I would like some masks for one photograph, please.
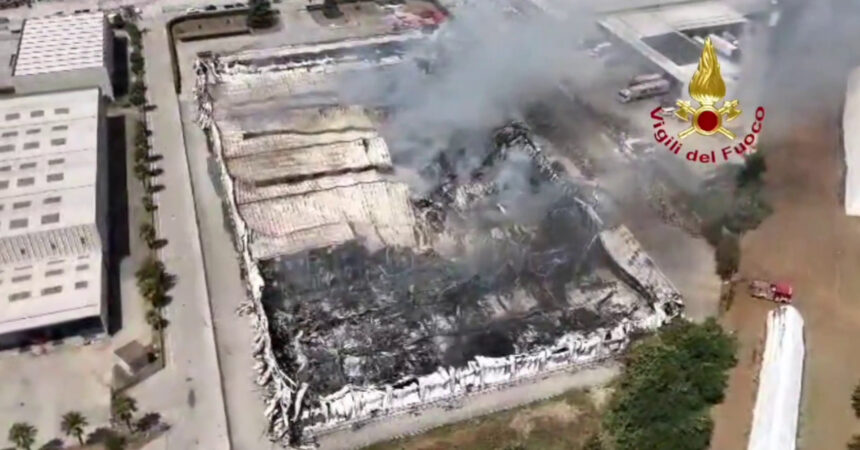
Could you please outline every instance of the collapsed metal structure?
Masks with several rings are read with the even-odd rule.
[[[415,240],[367,246],[368,236],[381,234],[365,231],[364,216],[344,215],[349,232],[339,239],[306,241],[279,252],[259,251],[260,232],[248,223],[253,220],[241,198],[249,190],[240,172],[259,176],[257,169],[237,167],[231,159],[229,137],[218,117],[219,100],[212,90],[236,94],[235,87],[258,75],[266,87],[276,80],[291,80],[284,95],[296,95],[297,86],[320,85],[301,78],[301,74],[343,70],[342,64],[356,66],[394,63],[400,51],[368,63],[348,48],[384,43],[386,38],[372,38],[373,42],[326,43],[317,48],[283,49],[266,54],[203,58],[197,61],[196,97],[199,104],[199,122],[209,135],[248,288],[248,298],[240,310],[249,314],[255,333],[254,353],[259,383],[264,389],[272,439],[297,443],[362,422],[481,392],[551,372],[591,364],[619,353],[635,333],[652,331],[683,311],[681,296],[623,226],[607,228],[596,213],[592,194],[560,173],[525,127],[514,122],[491,133],[482,163],[465,174],[455,174],[457,152],[442,152],[428,170],[439,183],[429,194],[413,199],[408,209]],[[333,186],[387,182],[376,164],[348,167],[350,174],[302,170],[279,182],[278,198],[310,195]],[[515,158],[525,159],[532,172],[529,186],[550,200],[537,220],[524,225],[509,218],[504,169]],[[371,220],[377,230],[408,226],[402,218],[388,225]],[[290,212],[314,214],[305,201]],[[241,102],[248,102],[253,93],[241,92]],[[388,203],[370,204],[368,208],[386,208]],[[258,138],[245,132],[239,141]],[[387,161],[387,149],[375,159]],[[276,171],[280,162],[267,168]]]

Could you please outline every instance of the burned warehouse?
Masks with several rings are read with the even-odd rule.
[[[436,139],[414,137],[396,127],[409,115],[380,97],[344,95],[341,80],[373,76],[381,80],[408,68],[429,77],[444,69],[444,57],[428,52],[428,35],[406,33],[199,58],[195,91],[199,106],[199,123],[208,133],[228,216],[244,266],[249,298],[244,307],[255,328],[258,383],[265,388],[272,438],[298,442],[360,422],[464,396],[550,372],[589,364],[617,355],[635,334],[654,330],[682,312],[680,294],[602,202],[599,192],[553,161],[550,146],[512,115],[490,126],[468,126]]]

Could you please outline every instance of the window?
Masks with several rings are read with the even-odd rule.
[[[74,284],[75,289],[83,289],[87,288],[88,284],[88,282],[86,281],[79,281]]]
[[[5,189],[7,189],[9,185],[9,180],[0,180],[0,190]]]
[[[11,166],[7,166],[9,165],[0,167],[0,172],[7,172],[11,170]]]
[[[30,129],[26,131],[27,136],[28,135],[32,135],[37,134],[42,130],[37,128],[35,129]]]
[[[46,272],[45,275],[47,277],[51,277],[63,274],[64,270],[62,269],[54,269]]]
[[[5,145],[0,145],[0,153],[2,153],[14,151],[15,147],[13,144],[3,144]]]
[[[45,288],[41,290],[41,295],[49,295],[56,294],[62,291],[62,286],[55,286],[51,287]]]
[[[48,164],[51,166],[61,164],[65,162],[64,158],[59,158],[55,159],[52,159],[48,161]]]
[[[54,173],[56,174],[51,174],[47,175],[47,181],[50,182],[62,181],[64,178],[64,174],[62,173]]]
[[[22,282],[24,281],[28,281],[33,277],[29,274],[25,274],[27,275],[22,275],[13,277],[11,280],[14,283]]]
[[[30,293],[29,291],[21,291],[23,292],[18,292],[10,295],[9,297],[9,301],[14,301],[23,300],[29,298],[31,294]]]
[[[24,228],[28,226],[28,219],[26,218],[22,218],[18,219],[14,219],[10,221],[9,225],[10,229],[15,229]]]
[[[30,186],[34,184],[35,180],[33,177],[27,177],[25,178],[21,178],[17,180],[17,186],[20,187]]]
[[[42,117],[44,116],[44,112],[45,111],[41,110],[30,111],[30,116],[31,118]]]
[[[26,142],[28,143],[24,143],[23,148],[25,150],[27,150],[39,148],[39,142]]]
[[[5,131],[7,132],[3,132],[1,136],[4,138],[13,137],[17,136],[19,132],[15,131]]]
[[[37,164],[38,163],[32,162],[28,163],[25,163],[20,165],[18,168],[23,170],[35,168]]]
[[[62,260],[56,260],[50,261],[46,264],[50,265],[53,265],[60,264],[65,262],[65,260],[61,259]]]
[[[43,225],[57,223],[59,222],[59,213],[54,213],[50,214],[44,215],[41,218],[41,224]]]
[[[76,271],[83,271],[88,269],[89,268],[89,264],[82,264],[75,267]]]
[[[20,201],[22,202],[17,202],[13,203],[13,209],[19,209],[26,208],[32,205],[30,201]]]
[[[61,197],[57,196],[58,197],[48,197],[43,200],[43,204],[51,204],[60,203],[61,201]]]
[[[5,120],[9,121],[14,120],[16,120],[21,117],[19,113],[10,113],[5,115]]]
[[[56,108],[54,111],[55,114],[67,114],[69,113],[69,109],[67,108]]]
[[[56,138],[51,140],[50,142],[52,146],[58,146],[63,145],[66,143],[66,139],[64,138]]]
[[[63,131],[68,129],[68,126],[66,125],[56,125],[51,128],[52,131]]]

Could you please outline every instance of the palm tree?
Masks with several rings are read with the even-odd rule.
[[[142,204],[144,208],[147,212],[151,212],[155,210],[156,206],[151,196],[149,195],[144,195],[141,199]]]
[[[89,424],[84,415],[77,411],[70,411],[62,416],[61,427],[66,436],[74,436],[79,442],[81,446],[84,444],[83,438],[84,432],[84,428]]]
[[[111,407],[114,417],[125,423],[130,430],[132,428],[131,421],[135,412],[137,412],[137,404],[135,399],[124,394],[118,394],[114,396]]]
[[[145,317],[146,321],[153,329],[158,330],[162,330],[167,326],[168,322],[161,314],[158,310],[154,309],[147,310],[147,312]]]
[[[156,231],[153,225],[149,222],[145,222],[140,224],[139,231],[139,235],[141,239],[145,242],[149,248],[152,248],[156,240]]]
[[[33,425],[25,422],[19,422],[12,425],[9,431],[8,440],[14,444],[17,449],[30,450],[35,441],[37,430]]]
[[[135,164],[133,169],[134,171],[135,178],[142,182],[144,182],[150,174],[149,167],[145,163],[139,162]]]

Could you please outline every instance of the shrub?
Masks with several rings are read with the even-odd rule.
[[[247,19],[247,24],[250,28],[261,29],[272,27],[276,23],[277,19],[274,11],[272,10],[270,2],[267,0],[251,0],[249,3],[249,7]]]
[[[129,100],[133,105],[138,106],[142,106],[146,104],[146,98],[145,96],[146,88],[142,80],[136,79],[132,84],[129,90]]]
[[[852,394],[851,403],[853,409],[856,417],[860,418],[860,383],[855,388]]]

